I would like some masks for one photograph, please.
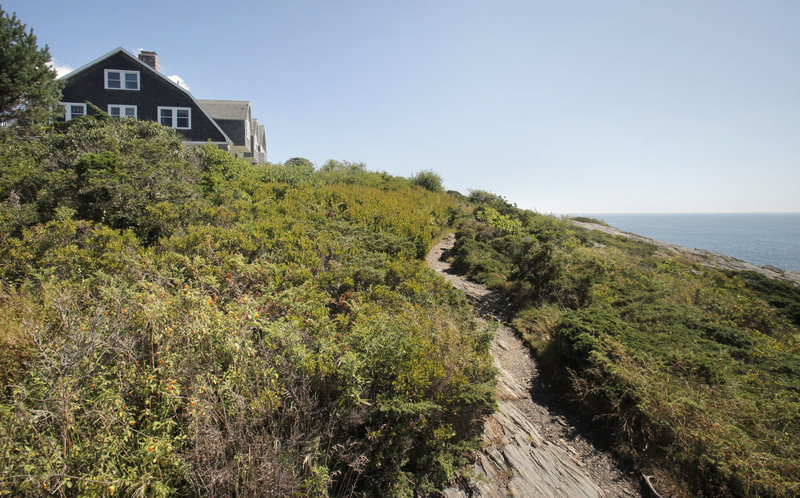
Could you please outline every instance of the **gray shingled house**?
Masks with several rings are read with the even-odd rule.
[[[60,78],[65,82],[61,103],[64,107],[66,121],[93,112],[86,104],[90,102],[114,117],[155,121],[172,128],[182,135],[187,142],[197,144],[210,142],[254,163],[264,163],[267,159],[264,125],[258,125],[258,120],[252,117],[250,101],[196,100],[188,90],[180,86],[161,73],[159,60],[156,52],[142,51],[138,57],[120,47]]]
[[[264,125],[258,125],[258,120],[252,117],[250,101],[216,100],[201,99],[197,101],[202,105],[233,142],[231,150],[234,154],[241,155],[255,163],[261,163],[266,162],[266,146]]]

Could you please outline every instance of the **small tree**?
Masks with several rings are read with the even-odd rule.
[[[10,16],[0,6],[0,122],[7,122],[17,120],[24,125],[47,119],[57,105],[60,98],[62,83],[57,80],[57,73],[49,64],[51,60],[48,46],[39,49],[33,30],[26,31],[26,26],[18,20],[15,13]]]
[[[433,170],[423,170],[411,177],[410,182],[415,185],[419,186],[435,193],[443,193],[444,189],[442,185],[442,177]]]

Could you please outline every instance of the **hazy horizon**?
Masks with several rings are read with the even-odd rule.
[[[736,212],[716,212],[712,211],[704,212],[690,212],[676,211],[674,212],[593,212],[571,213],[551,213],[561,216],[578,216],[619,215],[800,215],[800,211],[786,211],[782,212],[762,211]]]

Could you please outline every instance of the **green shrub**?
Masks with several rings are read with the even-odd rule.
[[[746,286],[754,292],[762,299],[778,310],[781,314],[790,320],[796,325],[800,327],[800,287],[787,282],[769,278],[755,272],[747,271],[749,272],[728,272],[729,275],[737,276],[743,280]]]
[[[412,185],[416,185],[434,193],[444,193],[444,188],[442,185],[442,177],[433,170],[422,170],[411,177],[410,182]]]
[[[412,187],[407,180],[369,171],[359,164],[331,162],[316,172],[297,160],[284,165],[252,166],[210,146],[186,149],[175,134],[152,123],[87,119],[61,125],[36,142],[5,141],[0,156],[6,198],[0,210],[0,286],[0,371],[4,383],[0,395],[0,495],[34,495],[55,492],[71,495],[405,495],[433,493],[457,478],[478,444],[482,418],[493,409],[494,372],[488,350],[492,334],[472,319],[466,300],[425,267],[421,259],[455,208],[449,196]]]

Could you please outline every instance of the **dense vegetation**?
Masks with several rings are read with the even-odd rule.
[[[654,246],[579,228],[566,220],[517,209],[495,195],[477,190],[468,198],[477,208],[460,222],[453,262],[471,277],[508,292],[515,302],[514,322],[556,379],[561,379],[578,402],[599,422],[607,422],[619,451],[647,473],[653,473],[675,484],[672,493],[681,494],[774,496],[800,494],[800,332],[797,313],[800,294],[798,287],[748,274],[728,274],[657,254]]]
[[[476,445],[480,418],[493,409],[493,370],[488,353],[491,333],[474,322],[463,298],[425,267],[420,258],[455,211],[450,196],[436,192],[437,177],[426,173],[411,181],[365,170],[364,165],[332,161],[318,169],[300,157],[281,165],[252,166],[212,147],[185,148],[176,134],[153,123],[87,117],[61,124],[34,139],[22,139],[11,129],[2,130],[0,145],[0,494],[128,495],[408,495],[435,491],[454,479]]]

